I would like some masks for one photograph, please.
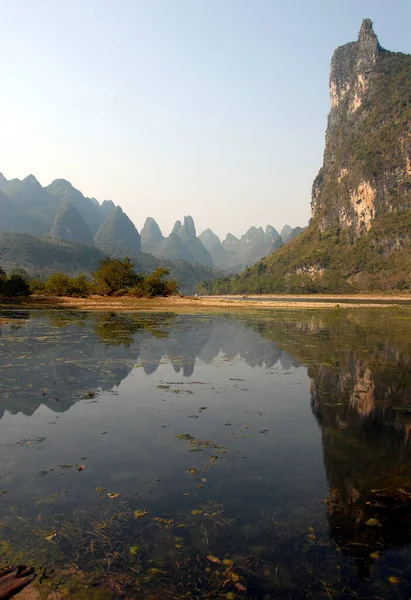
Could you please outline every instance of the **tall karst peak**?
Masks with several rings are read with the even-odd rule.
[[[285,224],[281,230],[280,234],[283,238],[287,237],[291,234],[292,230],[291,225],[290,227],[287,223],[286,226]]]
[[[78,210],[68,202],[64,202],[57,211],[52,228],[50,232],[50,238],[64,240],[89,246],[94,246],[94,242],[93,237],[87,225],[81,216]]]
[[[363,20],[361,28],[359,32],[357,46],[358,58],[368,63],[375,63],[381,51],[381,47],[374,31],[371,19],[367,18]]]
[[[0,190],[7,184],[7,180],[3,174],[3,173],[0,172]]]
[[[57,188],[69,190],[76,189],[69,181],[62,178],[56,178],[58,179],[54,179],[50,185],[54,186]]]
[[[32,186],[41,187],[41,185],[33,174],[30,174],[24,178],[23,181],[25,183]]]
[[[370,77],[375,70],[377,63],[383,52],[373,28],[372,20],[364,19],[359,33],[357,42],[350,42],[336,49],[332,58],[330,76],[330,86],[331,108],[337,108],[342,104],[344,111],[355,112],[362,104],[363,97],[367,91]],[[335,115],[332,110],[330,117],[332,122]]]
[[[104,200],[101,205],[100,207],[102,211],[106,217],[114,210],[116,206],[114,202],[111,200]]]
[[[196,231],[193,219],[191,216],[184,216],[184,220],[180,230],[180,237],[189,238],[195,238],[196,236]]]
[[[140,233],[142,246],[144,250],[148,251],[149,248],[158,244],[161,244],[164,240],[161,230],[155,219],[151,217],[147,217],[145,221],[144,225]]]
[[[171,233],[178,234],[179,234],[180,230],[182,226],[180,219],[179,221],[178,219],[175,223]]]
[[[68,201],[77,209],[85,221],[93,235],[95,235],[107,215],[105,211],[101,209],[100,205],[95,203],[92,199],[85,197],[82,192],[77,189],[68,181],[64,179],[56,179],[45,188],[48,192],[56,197],[62,202]]]
[[[370,20],[366,18],[362,25],[358,40],[336,49],[332,59],[330,81],[331,110],[329,115],[323,166],[313,184],[312,205],[312,218],[319,216],[319,224],[321,231],[336,227],[349,231],[349,238],[353,240],[366,234],[377,216],[399,209],[410,208],[409,189],[411,174],[411,164],[410,149],[411,143],[409,90],[411,85],[411,56],[383,50],[379,44]]]
[[[198,237],[209,251],[209,246],[219,244],[221,245],[221,242],[218,236],[209,228],[205,229]]]
[[[236,236],[230,233],[227,233],[226,237],[224,241],[231,243],[232,242],[238,242],[239,240]]]
[[[348,43],[336,49],[331,62],[330,85],[331,104],[326,133],[323,164],[312,186],[312,219],[307,229],[276,252],[253,267],[250,272],[234,281],[236,292],[315,291],[345,292],[411,288],[409,269],[411,248],[411,55],[398,52],[392,52],[380,46],[369,19],[363,22],[357,41]],[[290,227],[284,227],[282,234],[284,241],[291,235]]]
[[[140,235],[132,222],[129,218],[118,205],[109,215],[98,231],[95,237],[95,242],[98,248],[107,253],[116,256],[124,256],[125,253],[135,254],[141,252],[141,246]]]

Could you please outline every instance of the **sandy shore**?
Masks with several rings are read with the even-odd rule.
[[[241,297],[218,296],[204,297],[171,297],[167,298],[139,299],[128,297],[102,297],[96,296],[88,298],[48,297],[34,297],[10,301],[3,301],[0,305],[5,308],[50,309],[62,309],[90,311],[162,311],[185,312],[200,312],[209,310],[232,311],[250,309],[316,309],[333,308],[337,305],[341,308],[374,307],[386,308],[403,306],[407,304],[411,307],[411,295],[394,296],[374,295],[368,295],[342,296],[338,295],[294,296],[289,295],[285,296],[275,295],[269,296],[250,296],[246,299]],[[380,304],[385,301],[390,303]]]

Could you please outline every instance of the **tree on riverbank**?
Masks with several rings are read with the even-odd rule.
[[[92,295],[111,296],[123,296],[130,295],[136,297],[165,297],[179,292],[179,283],[173,279],[169,279],[170,271],[160,266],[147,276],[135,272],[133,262],[127,257],[123,260],[106,257],[100,262],[100,266],[93,274],[91,278],[83,274],[73,278],[63,272],[56,272],[44,281],[35,279],[30,282],[30,292],[39,295],[79,297],[85,298]]]
[[[24,275],[16,271],[12,271],[8,277],[6,273],[0,265],[0,297],[22,297],[30,295],[30,287],[28,282]]]

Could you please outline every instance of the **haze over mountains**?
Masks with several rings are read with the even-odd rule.
[[[0,172],[0,233],[19,234],[47,237],[57,241],[97,248],[104,254],[122,257],[126,255],[135,256],[142,252],[170,261],[181,261],[236,272],[268,255],[301,232],[302,228],[291,229],[287,224],[279,234],[270,224],[266,229],[251,227],[240,239],[229,233],[223,242],[208,228],[198,237],[192,216],[185,216],[182,222],[177,220],[168,238],[164,236],[155,220],[148,216],[140,234],[133,223],[120,206],[116,206],[112,200],[106,200],[101,204],[94,198],[87,198],[69,182],[63,179],[54,180],[50,185],[43,187],[32,174],[22,180],[16,179],[8,180]]]

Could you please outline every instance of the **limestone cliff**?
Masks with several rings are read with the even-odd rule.
[[[364,19],[357,40],[335,50],[331,61],[330,84],[331,109],[328,118],[323,165],[313,183],[311,204],[312,218],[309,227],[296,238],[231,281],[223,280],[207,290],[213,293],[322,292],[344,292],[411,289],[411,55],[387,51],[379,43],[370,20]]]
[[[336,49],[331,62],[330,89],[331,110],[329,115],[323,166],[313,184],[312,199],[312,218],[318,217],[318,226],[322,232],[335,228],[340,229],[343,237],[352,242],[368,232],[376,218],[391,212],[409,210],[411,204],[411,56],[390,52],[381,47],[369,19],[364,19],[357,40]]]

